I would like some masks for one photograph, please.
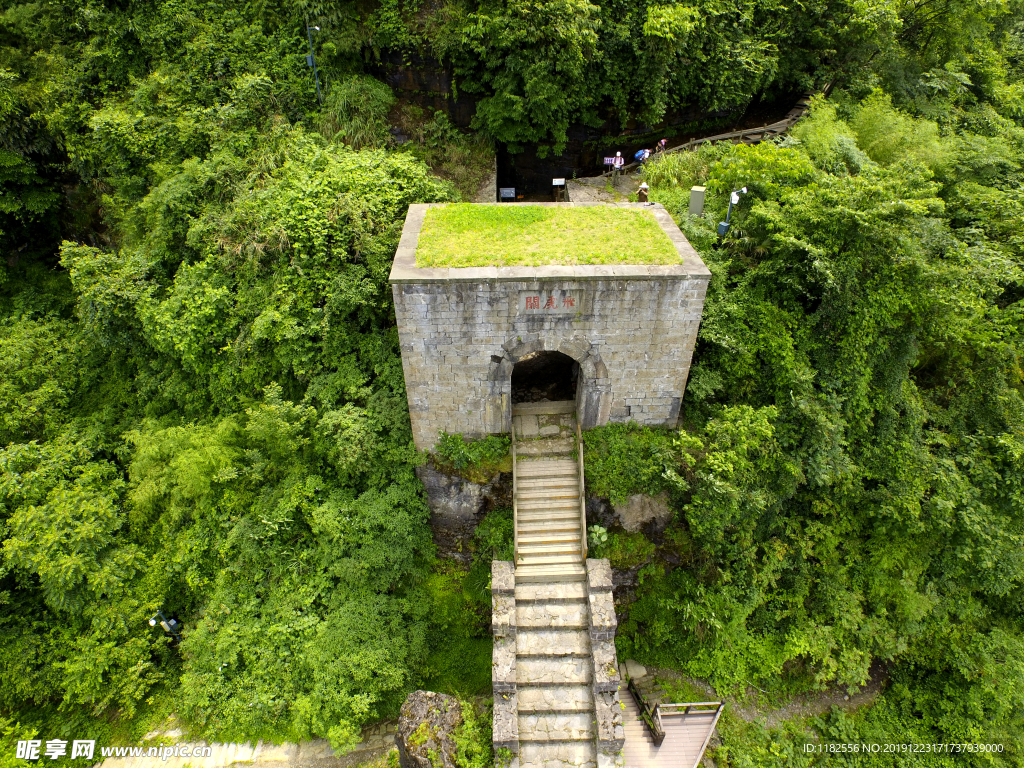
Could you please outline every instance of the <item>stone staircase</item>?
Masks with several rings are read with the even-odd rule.
[[[554,582],[583,580],[585,576],[583,562],[585,555],[581,506],[581,479],[578,461],[575,457],[577,434],[573,401],[513,405],[513,426],[515,433],[514,491],[516,510],[516,582]]]
[[[575,456],[577,434],[573,402],[519,404],[512,409],[515,434],[514,495],[516,512],[515,617],[516,631],[515,668],[520,768],[597,768],[593,683],[594,677],[585,558],[584,519],[581,506],[582,484],[579,461]]]
[[[593,665],[589,632],[589,614],[584,580],[561,582],[529,582],[515,586],[517,628],[516,647],[516,673],[518,697],[519,754],[520,768],[593,768],[597,765],[594,728]]]

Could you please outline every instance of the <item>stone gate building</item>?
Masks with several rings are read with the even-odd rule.
[[[418,238],[429,204],[411,205],[390,276],[393,291],[415,446],[422,451],[433,447],[441,430],[473,437],[509,432],[514,399],[575,399],[578,419],[584,429],[612,422],[632,421],[648,425],[676,425],[711,273],[661,205],[647,206],[679,254],[678,265],[618,265],[420,268],[415,265]],[[628,202],[618,207],[642,207]]]

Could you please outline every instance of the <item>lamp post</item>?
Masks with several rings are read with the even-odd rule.
[[[163,615],[160,609],[148,620],[149,626],[154,627],[159,623],[166,633],[172,636],[175,641],[180,643],[181,639],[179,632],[180,624],[174,619],[168,619]]]
[[[732,209],[734,205],[738,204],[740,200],[740,194],[746,194],[748,188],[744,187],[739,190],[734,190],[731,194],[729,207],[728,209],[726,221],[718,223],[718,236],[723,238],[729,229]]]
[[[311,33],[312,30],[320,31],[319,25],[310,27],[307,22],[306,27],[310,54],[306,58],[307,66],[312,68],[316,84],[318,103],[322,104],[322,100],[321,89],[312,46]]]

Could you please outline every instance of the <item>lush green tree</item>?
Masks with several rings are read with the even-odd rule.
[[[668,541],[689,559],[687,568],[650,567],[620,635],[621,652],[685,668],[735,691],[751,684],[782,690],[865,683],[874,663],[886,663],[897,686],[887,701],[900,715],[872,715],[845,726],[841,716],[822,728],[888,735],[901,732],[901,718],[920,718],[929,737],[999,740],[1020,731],[1024,573],[1024,504],[1019,426],[1024,422],[1020,360],[1020,290],[1024,265],[1016,234],[998,222],[978,229],[978,215],[961,212],[961,187],[997,196],[1018,177],[1022,147],[995,155],[989,139],[970,132],[941,136],[934,123],[895,111],[885,97],[876,95],[849,109],[849,124],[825,103],[781,146],[736,147],[669,161],[648,175],[672,206],[686,205],[677,190],[696,175],[705,177],[713,203],[706,219],[682,222],[713,271],[687,396],[686,428],[675,441],[676,465],[667,475],[681,504],[680,527]],[[732,188],[749,187],[726,239],[718,241],[711,228]]]

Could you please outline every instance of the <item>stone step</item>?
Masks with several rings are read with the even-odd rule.
[[[537,489],[537,488],[548,489],[554,489],[569,488],[578,489],[578,479],[575,474],[570,475],[542,476],[539,475],[527,478],[518,478],[517,487],[519,491]]]
[[[553,477],[571,476],[575,478],[578,474],[578,464],[570,460],[521,460],[516,462],[516,473],[518,478]]]
[[[589,655],[591,651],[589,635],[589,631],[573,629],[561,630],[526,628],[517,629],[516,638],[516,654],[548,657],[563,655]]]
[[[525,498],[516,498],[517,506],[521,508],[535,509],[551,507],[559,508],[574,505],[579,509],[579,494],[565,498],[561,497],[550,498],[539,496],[533,496]]]
[[[563,584],[551,583],[516,584],[515,589],[515,597],[517,604],[521,601],[554,600],[587,600],[588,596],[585,584],[581,582],[568,582]]]
[[[592,741],[531,741],[520,744],[519,761],[519,768],[597,768],[596,744]]]
[[[574,554],[562,554],[558,553],[548,554],[525,554],[520,551],[516,567],[545,566],[568,565],[582,565],[581,554],[578,552]]]
[[[550,487],[537,487],[525,489],[517,489],[517,501],[542,500],[552,500],[579,499],[579,490],[577,482],[570,486]]]
[[[592,663],[589,659],[579,657],[564,656],[560,657],[525,657],[516,661],[516,676],[518,685],[541,683],[574,684],[587,685],[593,682]]]
[[[517,691],[518,713],[525,714],[548,712],[593,712],[593,694],[589,685],[580,684],[541,685],[517,683]]]
[[[571,516],[567,515],[561,518],[553,518],[546,516],[542,519],[538,517],[534,519],[520,518],[518,528],[520,536],[533,533],[543,533],[578,532],[580,528],[580,519],[578,513]]]
[[[580,524],[580,505],[572,507],[547,507],[544,509],[520,509],[518,515],[520,527],[526,523],[536,523],[549,521],[553,522],[558,521],[573,520]]]
[[[575,530],[542,530],[538,529],[528,530],[520,529],[518,539],[520,546],[529,545],[554,546],[559,545],[578,550],[582,547],[578,523]]]
[[[540,524],[547,523],[563,525],[571,522],[578,528],[581,524],[581,516],[579,506],[575,507],[548,509],[535,509],[519,510],[518,515],[519,532],[525,530],[524,525],[536,530]]]
[[[586,713],[563,714],[558,712],[541,714],[523,715],[518,717],[520,743],[527,741],[557,741],[590,740],[594,739],[594,726],[593,717]]]
[[[515,573],[516,584],[531,582],[584,581],[586,577],[586,570],[582,563],[577,562],[573,564],[527,564],[523,563],[516,566]]]
[[[547,521],[538,520],[525,522],[521,521],[518,530],[519,538],[539,540],[544,537],[549,536],[560,537],[568,535],[580,535],[580,520],[576,517],[563,520]]]
[[[572,417],[567,415],[531,415],[526,414],[513,417],[513,426],[518,440],[526,441],[541,438],[572,438],[575,426]]]
[[[589,628],[589,616],[586,602],[581,600],[577,602],[556,601],[548,602],[527,602],[516,606],[516,617],[517,629],[526,628],[556,628],[563,629],[567,628],[584,630]]]
[[[560,542],[539,542],[535,540],[524,540],[520,536],[518,549],[520,557],[529,556],[568,555],[572,554],[579,555],[581,552],[581,546],[578,538],[574,542],[569,540]]]
[[[517,443],[517,456],[552,456],[571,455],[574,449],[575,440],[571,438],[552,438],[550,439],[540,439]]]
[[[568,401],[555,401],[513,404],[512,409],[512,415],[517,416],[527,414],[537,415],[544,414],[562,414],[575,412],[575,402],[570,400]]]

